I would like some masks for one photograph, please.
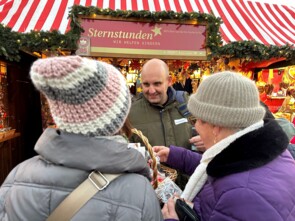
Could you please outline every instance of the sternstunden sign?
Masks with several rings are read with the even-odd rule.
[[[113,20],[97,19],[81,18],[81,25],[85,31],[81,36],[79,43],[78,41],[79,49],[76,54],[94,56],[142,58],[150,58],[155,57],[167,59],[191,59],[206,60],[206,49],[204,48],[206,35],[206,25],[170,23],[154,23],[123,20]]]

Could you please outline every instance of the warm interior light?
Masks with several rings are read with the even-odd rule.
[[[34,55],[40,58],[41,56],[41,54],[37,52],[33,52]]]
[[[128,72],[126,76],[126,80],[128,85],[132,85],[136,82],[137,78],[137,73],[136,75],[135,71],[131,71],[129,72]]]
[[[0,62],[0,73],[2,74],[6,74],[7,69],[6,68],[6,63],[2,62]]]
[[[199,79],[200,77],[201,72],[200,69],[197,69],[196,71],[195,69],[191,75],[191,79]]]

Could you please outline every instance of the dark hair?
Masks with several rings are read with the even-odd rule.
[[[291,96],[295,97],[294,95],[295,89],[293,87],[289,87],[287,90],[286,94],[287,96]]]
[[[279,84],[280,88],[288,89],[287,88],[289,87],[289,83],[281,82]]]
[[[274,88],[274,85],[270,84],[266,84],[265,87],[265,91],[267,95],[271,95]]]

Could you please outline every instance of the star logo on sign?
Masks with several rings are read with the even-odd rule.
[[[161,28],[156,25],[157,26],[153,27],[155,28],[150,31],[154,32],[154,36],[161,35]]]

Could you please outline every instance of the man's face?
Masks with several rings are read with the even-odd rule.
[[[153,104],[163,105],[167,100],[168,99],[167,92],[168,87],[171,86],[171,78],[165,74],[165,70],[163,68],[159,67],[154,67],[156,68],[149,68],[143,69],[141,76],[142,82],[142,86],[143,94],[148,101]]]

